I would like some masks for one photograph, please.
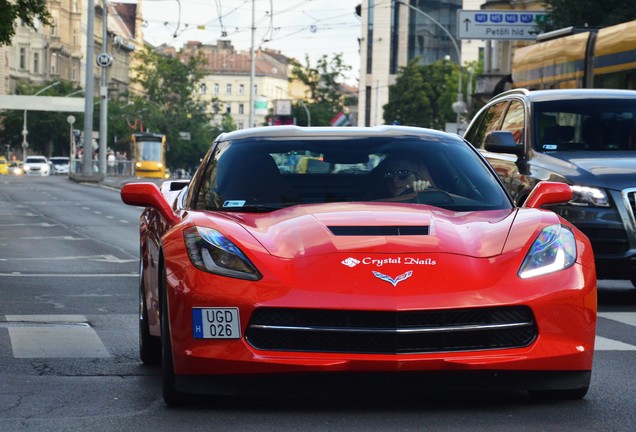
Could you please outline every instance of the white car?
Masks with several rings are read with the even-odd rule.
[[[23,168],[24,174],[29,175],[35,175],[48,176],[50,173],[50,168],[48,160],[45,156],[27,156],[23,164]]]
[[[57,175],[58,174],[69,174],[69,157],[61,156],[52,156],[49,160],[51,171],[50,169],[51,174]]]

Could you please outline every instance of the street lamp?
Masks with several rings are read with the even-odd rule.
[[[23,160],[27,159],[26,158],[26,150],[28,147],[27,134],[28,136],[27,121],[27,111],[25,108],[23,116],[23,128],[22,133],[23,139],[22,143],[23,153]],[[41,89],[32,96],[37,96],[49,89],[61,83],[57,81]]]
[[[311,125],[311,117],[310,112],[305,102],[299,99],[298,102],[302,105],[306,112],[308,120],[308,122],[307,126],[310,127]]]
[[[415,7],[400,0],[396,0],[397,3],[404,5],[418,13],[419,13],[431,21],[445,32],[451,41],[455,49],[457,54],[459,70],[458,87],[457,100],[452,105],[453,111],[457,114],[456,121],[457,134],[459,134],[460,128],[460,121],[461,113],[466,112],[466,104],[463,99],[462,88],[462,74],[461,53],[458,45],[451,33],[441,24],[428,14]]]

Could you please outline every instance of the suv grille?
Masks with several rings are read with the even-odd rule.
[[[632,223],[636,224],[636,189],[628,189],[623,191],[623,192],[627,206],[627,210],[631,212],[631,217]]]
[[[511,348],[529,346],[537,336],[537,330],[532,312],[527,306],[451,310],[390,312],[380,311],[354,311],[302,309],[262,308],[255,310],[246,331],[246,339],[255,349],[312,352],[401,354],[411,353],[444,352]]]

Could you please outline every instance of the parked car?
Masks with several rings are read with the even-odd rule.
[[[182,404],[189,395],[312,391],[320,387],[336,392],[431,390],[437,384],[445,388],[522,389],[537,397],[583,398],[590,384],[596,325],[596,277],[590,241],[568,221],[540,206],[571,200],[570,186],[552,181],[538,184],[522,208],[516,208],[492,169],[471,145],[454,134],[409,127],[346,128],[281,126],[240,130],[218,136],[191,180],[165,181],[159,189],[154,183],[127,183],[120,193],[125,204],[146,207],[140,218],[139,336],[142,362],[162,364],[163,397],[168,404]],[[281,171],[275,162],[289,154],[320,154],[321,172]],[[399,195],[380,195],[388,184],[405,186]],[[369,170],[335,169],[342,165],[365,165]]]
[[[70,161],[69,157],[59,156],[54,156],[49,159],[50,168],[50,172],[55,175],[60,174],[69,174],[69,165]]]
[[[4,156],[0,156],[0,175],[5,175],[10,174],[9,163],[5,157]]]
[[[29,175],[35,175],[48,176],[50,173],[50,168],[48,160],[45,156],[27,156],[23,163],[22,168],[24,174]]]
[[[489,161],[518,205],[523,204],[537,183],[544,180],[563,182],[571,185],[575,196],[568,203],[548,206],[555,212],[567,219],[589,237],[594,250],[598,277],[602,279],[629,279],[636,287],[636,91],[624,90],[578,89],[529,91],[520,88],[497,96],[481,109],[469,125],[464,135]]]

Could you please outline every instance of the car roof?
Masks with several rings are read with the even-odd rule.
[[[614,89],[557,89],[535,90],[530,90],[522,88],[518,88],[504,92],[492,98],[491,101],[495,101],[504,98],[512,96],[519,96],[525,99],[533,102],[538,101],[543,101],[567,99],[613,98],[621,99],[632,98],[636,98],[636,91],[632,90]]]
[[[216,141],[225,141],[246,139],[253,138],[260,138],[285,139],[289,138],[298,139],[338,139],[392,137],[401,137],[410,136],[434,139],[453,139],[462,140],[458,135],[435,130],[415,127],[386,125],[388,126],[362,127],[311,127],[289,126],[275,126],[250,128],[221,134]]]

